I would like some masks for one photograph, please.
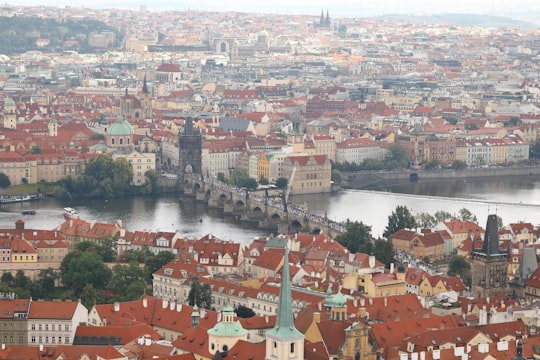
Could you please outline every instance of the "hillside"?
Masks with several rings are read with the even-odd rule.
[[[99,34],[103,32],[112,32],[114,39],[111,43],[111,47],[118,46],[120,35],[117,30],[101,22],[92,20],[86,20],[74,21],[70,20],[59,22],[53,19],[49,19],[32,17],[0,17],[0,54],[18,54],[33,50],[48,51],[74,50],[82,53],[94,52],[100,49],[99,47],[91,46],[89,40],[91,34]]]
[[[538,28],[538,26],[528,22],[505,17],[485,15],[469,14],[449,14],[427,15],[419,16],[415,15],[393,14],[395,15],[386,15],[380,16],[380,18],[397,21],[406,21],[424,23],[446,24],[460,26],[471,26],[488,27],[501,28],[501,27],[525,30],[529,30]]]

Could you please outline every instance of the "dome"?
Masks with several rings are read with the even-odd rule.
[[[128,136],[133,134],[133,130],[131,125],[125,120],[121,122],[112,123],[109,127],[108,132],[109,137],[110,136]]]
[[[14,100],[10,98],[6,98],[4,101],[4,106],[15,106],[15,104]]]
[[[259,39],[262,38],[268,38],[268,32],[266,30],[262,30],[258,33],[258,37]]]
[[[346,303],[347,300],[344,295],[340,292],[338,292],[334,297],[332,301],[332,306],[338,308],[344,307]]]
[[[234,315],[234,310],[230,306],[226,306],[223,310],[223,320],[219,322],[212,328],[207,331],[208,334],[219,337],[241,337],[246,335],[247,331],[242,326],[239,321],[233,321],[232,318]]]

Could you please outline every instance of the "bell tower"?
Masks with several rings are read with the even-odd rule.
[[[192,119],[191,117],[187,117],[184,126],[184,131],[179,136],[179,177],[181,181],[181,184],[184,184],[184,177],[186,173],[192,173],[201,174],[202,168],[202,140],[200,131],[194,129]]]
[[[16,115],[16,105],[14,101],[10,98],[5,98],[4,103],[4,108],[3,112],[4,118],[4,123],[3,125],[5,128],[16,129],[17,116]]]

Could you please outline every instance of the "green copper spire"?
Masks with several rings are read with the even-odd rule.
[[[266,334],[269,336],[278,339],[295,339],[302,338],[305,336],[294,327],[294,321],[292,309],[292,300],[290,280],[290,273],[288,256],[289,252],[286,244],[284,254],[284,262],[282,274],[280,295],[279,300],[278,310],[275,327]]]

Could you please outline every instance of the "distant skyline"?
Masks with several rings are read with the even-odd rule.
[[[540,3],[536,0],[455,0],[451,1],[435,0],[428,1],[424,0],[381,0],[377,2],[352,2],[348,0],[299,0],[295,1],[279,0],[270,0],[266,2],[239,0],[201,0],[197,1],[193,0],[95,0],[82,3],[72,0],[13,0],[4,2],[11,5],[52,6],[62,7],[66,6],[96,8],[121,8],[137,10],[143,5],[149,10],[157,11],[162,10],[188,10],[233,11],[267,13],[319,15],[322,10],[330,12],[331,17],[358,17],[388,14],[412,14],[416,15],[450,13],[467,13],[495,15],[512,17],[518,14],[526,14],[532,11],[540,11]]]

